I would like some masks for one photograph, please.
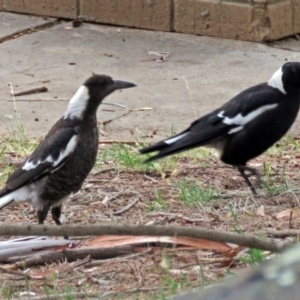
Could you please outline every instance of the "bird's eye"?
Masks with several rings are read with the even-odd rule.
[[[293,66],[292,69],[294,73],[298,76],[300,76],[300,70],[299,66]]]

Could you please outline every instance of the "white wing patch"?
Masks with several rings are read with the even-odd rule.
[[[52,162],[53,166],[55,166],[59,165],[60,162],[74,151],[76,147],[77,143],[77,135],[74,135],[70,140],[66,148],[62,151],[61,152],[57,160]]]
[[[2,208],[7,205],[14,203],[28,202],[33,203],[38,202],[38,194],[35,190],[34,188],[35,184],[30,184],[32,185],[27,185],[8,194],[0,198],[0,208]]]
[[[71,119],[76,118],[81,119],[83,113],[87,106],[89,97],[89,93],[87,87],[83,86],[81,86],[77,91],[70,101],[66,111],[64,115],[64,119],[69,118]]]
[[[235,128],[232,128],[228,133],[228,134],[232,134],[240,131],[243,130],[244,126],[239,126]]]
[[[282,92],[283,94],[287,94],[287,93],[284,88],[282,80],[282,74],[283,76],[282,68],[280,68],[280,69],[276,71],[268,82],[268,85],[274,88],[276,88]]]
[[[244,117],[241,113],[232,118],[231,118],[224,116],[225,111],[221,111],[218,115],[218,117],[222,118],[224,123],[228,125],[238,125],[238,127],[232,129],[227,133],[230,134],[235,133],[241,131],[245,125],[263,113],[269,110],[271,110],[277,107],[279,105],[277,104],[270,104],[261,107],[251,112],[245,116]]]
[[[70,140],[66,148],[62,151],[60,153],[59,157],[55,161],[52,156],[53,155],[49,155],[45,160],[41,161],[40,160],[36,163],[35,163],[29,159],[28,159],[26,163],[22,168],[23,170],[28,171],[35,168],[36,167],[40,164],[47,162],[49,162],[55,167],[60,164],[60,162],[74,151],[77,145],[77,135],[74,135]]]
[[[179,136],[168,139],[164,141],[165,143],[169,145],[174,143],[188,134],[189,133],[184,133],[180,135]]]

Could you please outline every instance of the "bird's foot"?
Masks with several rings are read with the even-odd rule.
[[[257,192],[250,180],[249,177],[254,176],[255,176],[258,182],[260,188],[262,185],[262,180],[260,174],[256,169],[245,166],[238,166],[238,169],[242,177],[243,177],[250,189],[253,194],[253,195],[257,196]]]

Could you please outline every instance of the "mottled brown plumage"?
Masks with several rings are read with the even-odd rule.
[[[96,112],[98,107],[104,98],[115,90],[134,87],[134,84],[122,81],[112,79],[111,77],[103,75],[94,75],[85,82],[70,101],[67,109],[63,117],[59,120],[55,124],[32,154],[20,165],[8,179],[4,188],[0,193],[0,209],[11,203],[28,202],[37,208],[39,224],[43,224],[50,207],[53,219],[59,226],[61,224],[60,220],[61,208],[63,201],[72,193],[76,193],[81,187],[85,179],[93,167],[96,159],[98,147],[98,136]]]

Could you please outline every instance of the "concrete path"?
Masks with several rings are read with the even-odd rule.
[[[285,61],[300,61],[300,54],[297,50],[292,51],[279,49],[260,44],[174,33],[156,32],[88,24],[84,24],[77,28],[72,28],[71,23],[63,22],[52,27],[19,36],[0,44],[0,85],[1,91],[0,134],[9,134],[10,116],[14,116],[14,105],[11,99],[8,82],[12,83],[15,91],[32,88],[44,85],[50,90],[46,93],[17,97],[17,108],[21,115],[21,119],[28,134],[37,137],[44,135],[57,119],[61,117],[67,105],[67,101],[82,83],[93,73],[100,73],[136,83],[139,87],[115,93],[107,98],[106,102],[118,103],[134,110],[108,124],[104,129],[107,135],[101,139],[116,140],[134,139],[132,133],[137,136],[151,135],[154,127],[158,129],[152,140],[156,140],[183,129],[199,116],[219,106],[244,89],[268,79]],[[48,25],[49,20],[29,16],[0,13],[0,23],[9,24],[1,27],[0,36],[9,36],[13,33],[44,23]],[[106,121],[126,113],[119,107],[103,105],[98,114],[101,121]],[[171,52],[165,61],[157,62],[157,56],[149,55],[149,51]],[[298,121],[293,129],[298,130],[300,125]],[[150,110],[138,110],[143,108],[153,108]]]

